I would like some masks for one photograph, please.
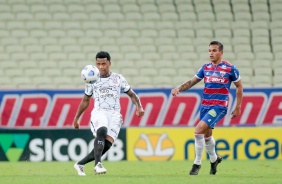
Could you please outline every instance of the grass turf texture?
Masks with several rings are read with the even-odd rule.
[[[84,177],[78,176],[73,167],[74,162],[40,162],[36,163],[32,162],[0,162],[0,184],[33,184],[37,183],[42,184],[60,184],[87,183],[103,183],[126,184],[150,183],[155,184],[159,183],[163,184],[170,183],[186,183],[201,184],[206,183],[227,184],[267,184],[275,184],[282,183],[282,160],[246,161],[234,161],[224,160],[218,167],[218,171],[216,175],[209,175],[209,171],[210,165],[208,161],[203,162],[199,175],[195,176],[188,175],[192,165],[192,161],[178,161],[156,162],[140,162],[136,161],[104,162],[104,166],[108,171],[108,173],[104,175],[95,175],[93,169],[93,164],[90,163],[85,166],[85,171],[87,175]]]

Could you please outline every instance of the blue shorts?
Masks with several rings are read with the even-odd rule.
[[[200,120],[203,121],[208,124],[210,128],[214,128],[215,124],[219,122],[226,114],[227,113],[227,109],[223,107],[219,106],[214,106],[210,108],[204,108],[202,107],[200,111]]]

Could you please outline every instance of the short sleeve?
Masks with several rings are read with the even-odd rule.
[[[196,77],[200,79],[203,79],[204,77],[204,64],[198,71],[195,76]]]
[[[237,67],[233,65],[232,68],[230,77],[232,82],[236,82],[240,80],[240,75],[239,71]]]
[[[93,92],[93,85],[91,84],[85,84],[85,95],[90,96],[92,96]]]
[[[126,93],[127,92],[129,91],[131,87],[130,87],[125,78],[121,75],[120,74],[121,84],[121,90]]]

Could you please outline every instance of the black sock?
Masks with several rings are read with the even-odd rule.
[[[102,153],[104,149],[106,136],[107,134],[107,128],[105,127],[100,127],[97,131],[97,135],[94,142],[94,152],[95,164],[96,166],[98,162],[101,162],[101,159]]]
[[[80,165],[84,165],[94,160],[95,160],[94,155],[94,147],[91,152],[85,157],[80,161],[77,163]],[[106,140],[105,139],[105,144],[102,154],[103,155],[109,150],[112,145],[112,143],[110,141]]]
[[[94,160],[94,149],[93,147],[92,151],[81,160],[76,164],[83,165],[84,165]]]

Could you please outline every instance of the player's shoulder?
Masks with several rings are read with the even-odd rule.
[[[114,76],[119,76],[120,74],[115,72],[111,72],[111,75]]]
[[[205,70],[209,70],[213,69],[213,65],[212,62],[206,62],[208,63],[204,63],[200,69]]]
[[[233,69],[239,70],[238,69],[234,64],[232,64],[228,61],[224,61],[226,60],[222,61],[222,64]]]
[[[120,78],[120,79],[124,78],[122,74],[114,72],[112,72],[111,76],[116,78]]]
[[[235,65],[231,64],[231,62],[224,60],[221,62],[227,66],[231,67]]]

